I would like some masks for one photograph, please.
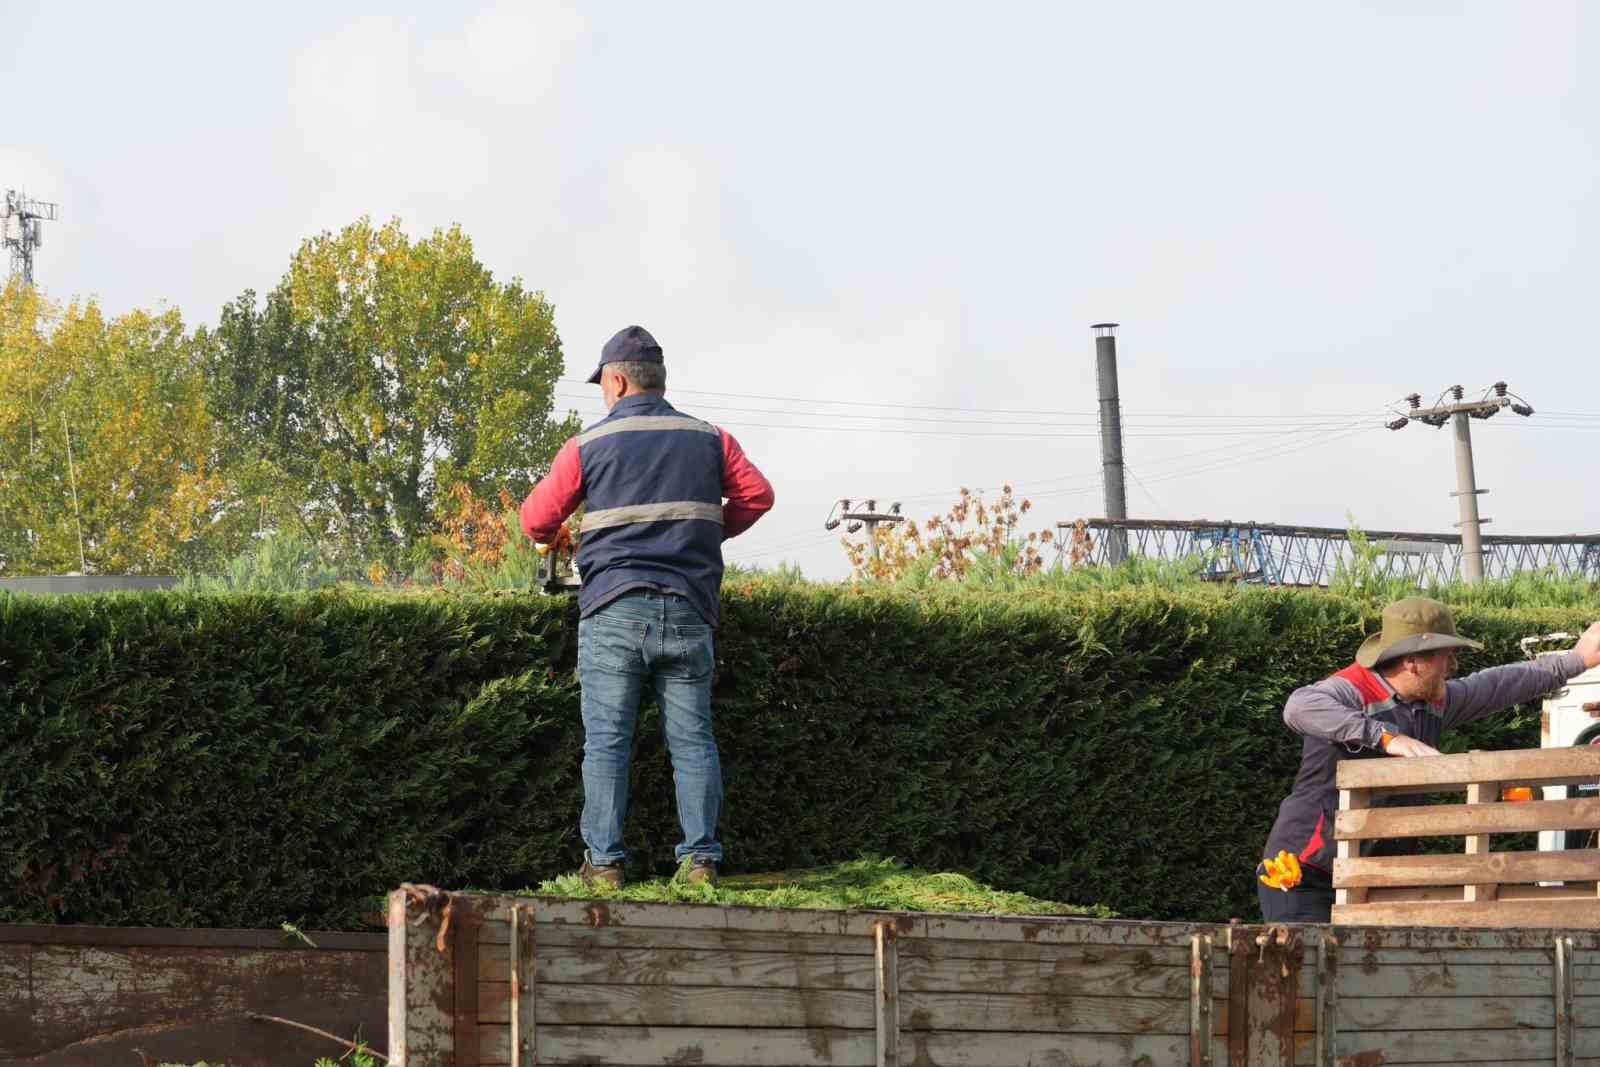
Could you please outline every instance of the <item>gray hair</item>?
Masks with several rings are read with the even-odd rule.
[[[641,390],[652,391],[664,389],[666,384],[666,370],[664,364],[655,362],[613,362],[609,368],[622,374]]]

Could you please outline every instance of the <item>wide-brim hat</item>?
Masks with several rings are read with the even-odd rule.
[[[1461,637],[1457,634],[1452,614],[1444,604],[1428,598],[1416,597],[1394,601],[1382,611],[1382,631],[1365,639],[1356,655],[1356,662],[1364,667],[1371,668],[1385,661],[1401,656],[1457,648],[1483,649],[1481,644]]]

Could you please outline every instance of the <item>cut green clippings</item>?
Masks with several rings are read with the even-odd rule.
[[[1062,915],[1101,918],[1115,917],[1104,905],[1082,906],[1035,898],[1023,893],[993,889],[957,872],[929,872],[912,868],[894,859],[866,856],[853,861],[804,870],[723,877],[717,886],[688,884],[681,878],[682,868],[673,877],[629,884],[620,891],[584,886],[576,875],[565,875],[539,884],[538,895],[660,903],[686,902],[755,907],[978,913],[1014,915]]]

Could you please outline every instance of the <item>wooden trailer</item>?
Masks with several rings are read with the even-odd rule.
[[[460,894],[409,887],[390,896],[390,1055],[405,1067],[698,1064],[707,1067],[1011,1067],[1265,1067],[1371,1067],[1378,1064],[1600,1065],[1600,933],[1593,930],[1456,930],[1301,925],[1280,927],[663,905]]]

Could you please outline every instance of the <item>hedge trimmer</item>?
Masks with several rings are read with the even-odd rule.
[[[581,586],[581,580],[577,572],[575,561],[575,548],[570,528],[563,523],[549,544],[536,544],[536,549],[541,558],[539,570],[539,585],[546,594],[576,594]],[[558,563],[564,555],[568,564],[564,573]]]

